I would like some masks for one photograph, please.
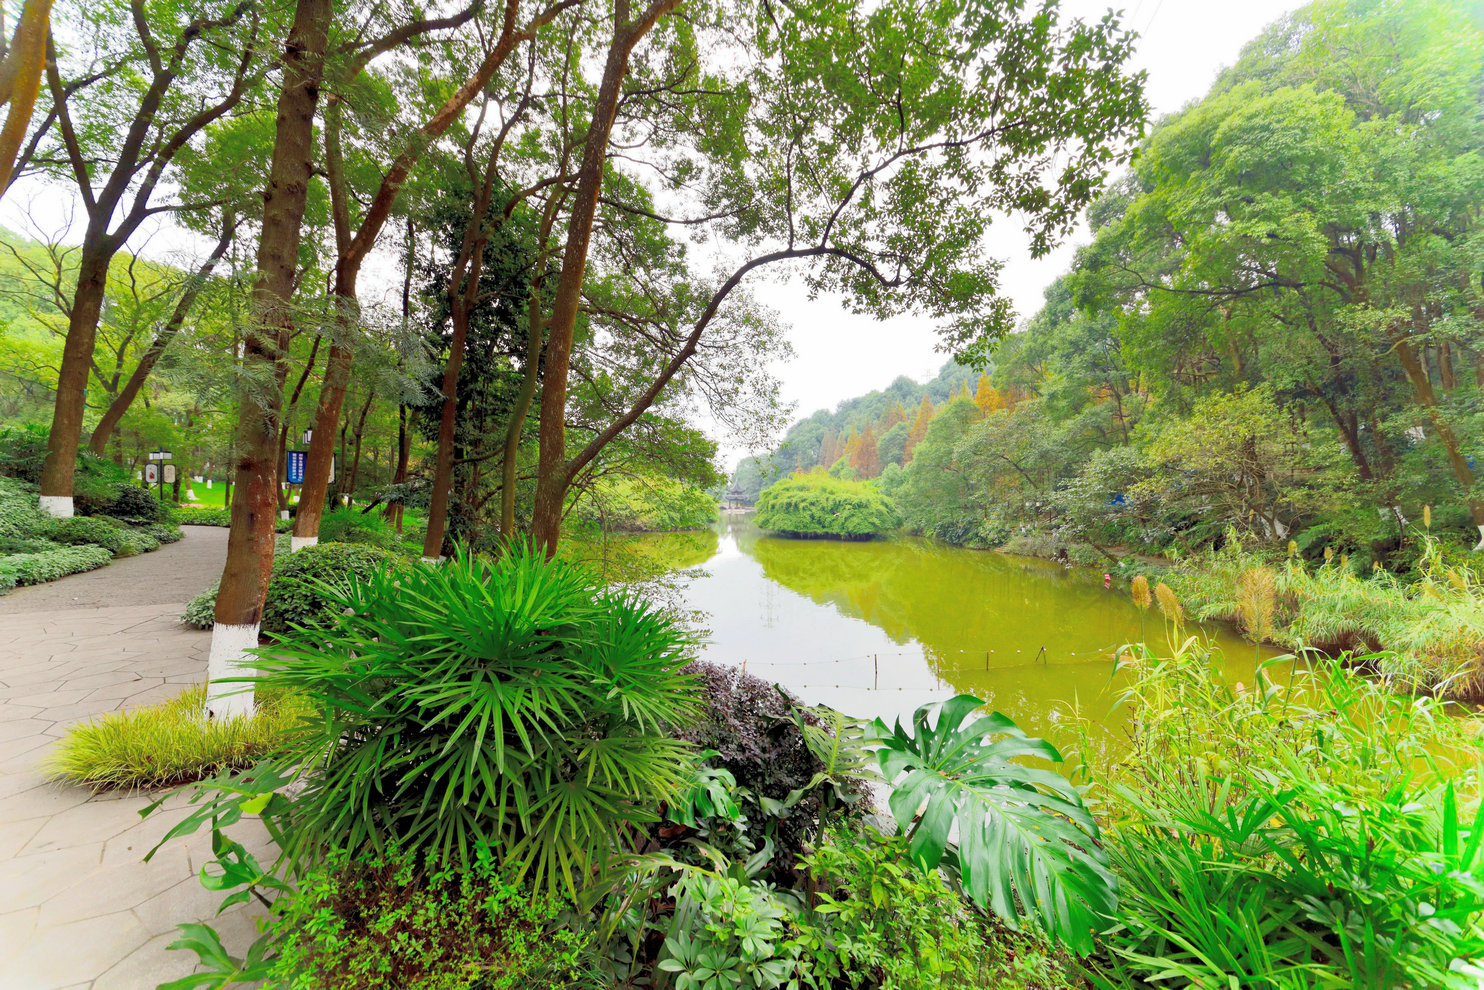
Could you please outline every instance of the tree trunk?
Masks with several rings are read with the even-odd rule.
[[[655,0],[635,22],[624,23],[627,3],[615,4],[615,33],[607,58],[579,168],[560,276],[550,321],[541,394],[537,486],[532,524],[532,541],[550,556],[555,554],[559,538],[568,479],[565,433],[567,383],[574,335],[591,236],[602,187],[607,148],[631,53],[636,45],[653,27],[658,18],[678,5],[679,0]]]
[[[1428,372],[1406,338],[1393,335],[1397,355],[1420,403],[1423,407],[1444,449],[1456,479],[1465,491],[1474,525],[1480,530],[1480,542],[1475,549],[1484,549],[1484,501],[1472,495],[1473,475],[1455,434],[1439,407]]]
[[[392,484],[401,485],[406,484],[411,442],[411,436],[407,426],[407,408],[405,404],[399,404],[398,443],[398,458]],[[399,501],[394,504],[389,504],[384,514],[385,520],[395,523],[397,534],[401,536],[403,527],[403,503]]]
[[[48,440],[48,453],[41,472],[39,507],[57,518],[73,516],[73,485],[85,409],[85,398],[99,319],[105,295],[108,270],[113,251],[101,244],[102,236],[90,229],[84,243],[79,264],[78,278],[60,368],[52,422]]]
[[[337,236],[338,256],[334,288],[338,334],[332,344],[329,366],[317,409],[314,431],[306,460],[305,477],[292,543],[295,549],[316,543],[332,462],[333,427],[341,414],[353,354],[345,344],[359,319],[357,284],[360,267],[388,218],[395,199],[426,148],[455,122],[469,102],[483,91],[518,42],[532,36],[539,21],[523,32],[515,32],[518,0],[507,0],[500,36],[483,61],[410,140],[388,170],[358,230],[350,235],[349,202],[339,147],[338,115],[327,111],[326,160]],[[549,10],[543,17],[548,21],[555,13]]]
[[[17,156],[28,130],[46,66],[46,41],[49,31],[49,14],[53,0],[26,0],[13,40],[0,65],[0,104],[9,104],[9,109],[0,136],[0,197],[11,184]]]
[[[432,484],[428,519],[422,556],[424,561],[437,561],[441,556],[450,490],[457,407],[457,385],[465,348],[468,320],[467,310],[460,306],[452,314],[453,334],[450,344],[450,351],[443,381],[438,448],[436,463]]]
[[[214,628],[208,665],[207,714],[212,716],[245,715],[253,711],[252,688],[222,683],[223,679],[252,673],[253,661],[245,651],[255,647],[273,559],[277,497],[276,445],[293,312],[291,304],[296,282],[303,218],[313,159],[313,130],[332,8],[331,0],[297,0],[295,15],[285,46],[282,88],[278,98],[275,140],[257,258],[258,277],[252,291],[252,320],[244,341],[244,370],[235,443],[237,499],[233,503],[227,556],[216,602]]]
[[[515,537],[515,511],[519,448],[526,419],[529,414],[539,380],[539,370],[545,325],[539,300],[545,277],[545,253],[561,197],[554,191],[544,209],[537,242],[542,251],[536,272],[531,279],[527,305],[528,321],[528,336],[521,388],[507,424],[502,467],[501,500],[501,534],[507,541]],[[563,155],[564,172],[566,159]]]
[[[141,357],[139,363],[92,433],[88,447],[96,454],[103,456],[109,438],[134,400],[147,377],[168,346],[181,329],[188,314],[217,264],[227,251],[235,232],[235,220],[227,218],[221,236],[212,253],[189,281],[168,320]]]
[[[353,435],[354,454],[345,489],[353,500],[357,487],[357,482],[362,453],[363,438],[365,425],[369,410],[374,400],[374,391],[368,393],[367,398],[360,412]]]

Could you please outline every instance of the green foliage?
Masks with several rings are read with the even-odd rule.
[[[137,525],[161,522],[165,520],[167,513],[153,492],[132,483],[116,483],[111,488],[111,496],[102,514]]]
[[[1116,883],[1107,868],[1098,826],[1074,787],[1061,774],[1013,761],[1027,759],[1061,762],[1060,754],[1046,741],[1030,738],[997,712],[965,722],[985,703],[966,694],[939,705],[922,706],[914,713],[911,733],[898,722],[893,730],[877,719],[882,775],[894,787],[888,804],[900,827],[908,832],[908,855],[925,868],[935,868],[948,859],[960,875],[967,896],[1014,928],[1022,916],[1032,917],[1050,937],[1083,954],[1092,948],[1092,932],[1103,927],[1114,912]]]
[[[28,424],[19,426],[0,426],[0,477],[16,479],[33,484],[37,483],[47,452],[47,432],[44,427]]]
[[[397,550],[401,544],[393,526],[385,520],[380,513],[367,513],[352,509],[335,509],[322,516],[318,535],[321,543],[370,545],[385,550]]]
[[[756,524],[763,529],[795,536],[865,539],[891,532],[900,524],[899,517],[888,499],[870,484],[847,481],[819,473],[791,478],[777,483],[764,491],[757,503]]]
[[[300,626],[323,627],[334,625],[343,608],[338,595],[351,581],[364,581],[387,572],[398,559],[388,552],[369,545],[322,543],[287,554],[276,553],[263,613],[262,628],[267,633],[282,635]]]
[[[1420,542],[1415,581],[1405,584],[1383,570],[1369,570],[1359,576],[1333,550],[1313,565],[1296,555],[1275,566],[1276,601],[1273,628],[1266,638],[1296,651],[1316,649],[1336,656],[1344,651],[1387,650],[1380,660],[1386,674],[1401,684],[1471,699],[1484,689],[1484,582],[1476,569],[1463,562],[1449,564],[1436,541],[1425,535]],[[1244,622],[1238,600],[1242,573],[1272,560],[1249,550],[1231,533],[1220,550],[1188,558],[1165,578],[1196,618]]]
[[[660,532],[700,529],[710,525],[717,519],[717,501],[712,494],[700,487],[656,474],[647,474],[636,477],[619,477],[602,480],[578,500],[574,515],[611,531]]]
[[[168,508],[168,521],[178,525],[192,525],[229,527],[231,523],[231,510],[201,506],[180,505]],[[276,531],[280,533],[289,532],[293,526],[292,520],[278,520],[275,524]]]
[[[492,564],[463,555],[444,566],[380,572],[345,586],[320,585],[332,612],[345,612],[331,627],[290,631],[259,663],[274,681],[302,693],[322,716],[317,729],[295,749],[294,760],[319,767],[294,805],[295,852],[306,855],[333,848],[353,852],[394,843],[411,855],[437,854],[446,863],[470,863],[481,845],[495,849],[502,865],[546,888],[577,889],[629,825],[656,819],[655,804],[674,798],[689,778],[688,746],[664,734],[661,727],[683,721],[694,708],[692,679],[680,672],[687,638],[673,624],[633,597],[603,589],[584,570],[515,549]]]
[[[44,538],[51,528],[53,519],[37,508],[37,489],[32,485],[0,474],[0,538],[21,539]]]
[[[91,544],[103,547],[116,556],[125,555],[126,529],[123,523],[107,517],[75,516],[56,520],[50,529],[49,538],[56,542],[72,545],[82,545]]]
[[[1484,951],[1484,858],[1479,855],[1483,822],[1459,794],[1476,788],[1480,751],[1473,732],[1436,700],[1401,697],[1334,664],[1284,671],[1281,660],[1268,663],[1250,690],[1221,676],[1221,658],[1192,643],[1164,661],[1138,649],[1124,667],[1131,678],[1124,700],[1134,713],[1130,751],[1085,769],[1109,806],[1108,846],[1121,889],[1120,923],[1103,937],[1108,959],[1092,966],[1098,987],[1143,987],[1149,979],[1174,988],[1225,985],[1278,988],[1473,987],[1484,973],[1477,963]]]
[[[201,506],[180,505],[168,509],[169,520],[177,525],[193,525],[230,527],[230,510],[226,509]]]
[[[161,544],[167,544],[176,542],[183,538],[183,532],[178,525],[167,522],[161,522],[143,526],[139,529],[155,538]]]
[[[256,695],[257,709],[253,716],[208,719],[204,714],[205,688],[196,686],[165,702],[106,714],[72,727],[45,760],[45,770],[52,778],[98,790],[169,787],[206,778],[223,771],[243,770],[282,748],[311,712],[291,696],[269,686]]]
[[[94,545],[78,545],[34,553],[18,554],[0,557],[0,589],[7,590],[14,587],[41,583],[108,565],[113,555],[102,547]]]
[[[422,861],[391,851],[368,860],[338,855],[308,872],[285,898],[273,926],[285,936],[266,987],[276,990],[562,990],[601,986],[590,975],[589,935],[570,924],[572,916],[562,901],[524,886],[500,872],[486,849],[469,864],[457,867],[432,860]]]
[[[219,581],[191,599],[180,619],[182,623],[198,629],[211,629],[214,625],[214,614],[219,585]]]
[[[993,990],[1066,987],[1071,985],[1045,944],[1028,935],[1016,936],[994,927],[986,918],[964,909],[963,900],[938,871],[924,869],[909,855],[905,838],[880,836],[869,829],[838,829],[802,862],[817,892],[817,903],[801,914],[799,940],[819,984],[835,987],[888,987],[934,990],[973,986]]]
[[[734,878],[693,873],[684,877],[674,891],[677,903],[672,933],[665,940],[666,957],[659,964],[659,970],[675,974],[675,990],[768,990],[787,985],[793,989],[801,985],[798,975],[803,946],[788,936],[789,906],[767,887]]]

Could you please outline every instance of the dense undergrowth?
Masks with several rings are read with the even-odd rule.
[[[208,828],[233,897],[259,891],[273,904],[267,932],[239,957],[203,925],[188,926],[179,946],[199,953],[207,973],[265,980],[268,987],[485,988],[506,986],[712,988],[992,988],[998,990],[1239,986],[1275,990],[1476,986],[1484,953],[1484,856],[1480,855],[1477,723],[1433,699],[1404,696],[1342,664],[1266,663],[1250,685],[1231,684],[1220,655],[1183,636],[1184,610],[1169,587],[1140,591],[1138,605],[1160,604],[1169,651],[1128,648],[1121,659],[1126,741],[1118,746],[1082,745],[1083,759],[1058,773],[1060,755],[967,695],[919,710],[909,725],[887,726],[804,706],[777,687],[737,671],[689,663],[689,635],[656,607],[570,563],[514,552],[495,562],[465,556],[440,566],[398,565],[319,590],[330,603],[319,625],[292,627],[263,655],[261,691],[285,691],[315,714],[277,756],[197,785],[175,835]],[[258,863],[227,832],[246,813],[261,814],[283,853],[277,864]],[[1265,597],[1248,587],[1242,610]]]
[[[205,926],[188,926],[181,946],[197,950],[208,968],[278,986],[501,987],[506,974],[542,974],[547,986],[1067,987],[1057,943],[1087,951],[1114,902],[1097,825],[1066,778],[1019,764],[1021,755],[1055,760],[1057,753],[1002,719],[973,716],[981,702],[967,697],[921,710],[911,726],[889,728],[802,706],[776,688],[737,672],[689,666],[689,633],[633,593],[606,587],[584,568],[515,551],[493,563],[470,557],[385,571],[323,592],[339,606],[326,626],[292,628],[262,655],[263,687],[288,691],[315,712],[282,755],[194,788],[191,812],[172,835],[206,827],[238,898],[251,886],[273,899],[273,920],[258,946],[234,958]],[[284,854],[278,864],[261,865],[222,831],[247,812],[262,815]],[[892,820],[868,815],[867,779],[895,794]],[[925,828],[912,822],[923,801],[934,809]]]
[[[1164,658],[1135,647],[1120,662],[1130,681],[1121,701],[1128,711],[1128,744],[1121,756],[1080,768],[1103,819],[1120,898],[1117,923],[1101,937],[1099,952],[1081,963],[1083,974],[1098,988],[1239,986],[1246,988],[1477,987],[1484,976],[1484,856],[1479,809],[1480,752],[1475,719],[1461,719],[1440,701],[1402,697],[1336,663],[1296,667],[1284,658],[1262,666],[1253,685],[1236,684],[1222,674],[1222,656],[1190,640]]]
[[[180,528],[165,521],[167,515],[151,493],[123,481],[109,481],[93,486],[95,497],[77,500],[97,514],[56,519],[37,509],[37,488],[30,482],[0,474],[0,595],[16,587],[42,583],[107,565],[113,559],[149,552],[181,538]]]

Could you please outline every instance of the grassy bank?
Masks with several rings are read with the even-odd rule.
[[[1298,652],[1312,649],[1328,655],[1380,654],[1371,664],[1398,687],[1435,691],[1455,698],[1476,699],[1484,695],[1484,579],[1465,562],[1448,560],[1433,540],[1425,539],[1411,580],[1404,580],[1378,567],[1359,575],[1344,555],[1328,553],[1317,565],[1297,556],[1249,550],[1233,539],[1222,548],[1173,564],[1161,577],[1174,589],[1193,618],[1227,620],[1238,624],[1248,636]]]

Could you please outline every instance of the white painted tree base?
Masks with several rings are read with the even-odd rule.
[[[258,647],[260,623],[230,625],[217,623],[213,628],[207,675],[206,715],[211,718],[250,716],[254,713],[253,684],[227,683],[228,679],[256,675],[255,659],[245,651]]]
[[[441,556],[435,557],[428,557],[424,556],[420,558],[420,562],[426,564],[439,564],[445,561],[447,557]]]
[[[39,496],[38,506],[39,510],[55,518],[70,518],[74,516],[74,502],[72,496],[44,495]]]
[[[1476,551],[1484,550],[1484,524],[1477,527],[1480,533],[1480,542],[1473,549]]]
[[[303,537],[297,536],[291,536],[290,547],[291,553],[296,552],[307,547],[316,546],[319,542],[319,537],[316,535]]]

